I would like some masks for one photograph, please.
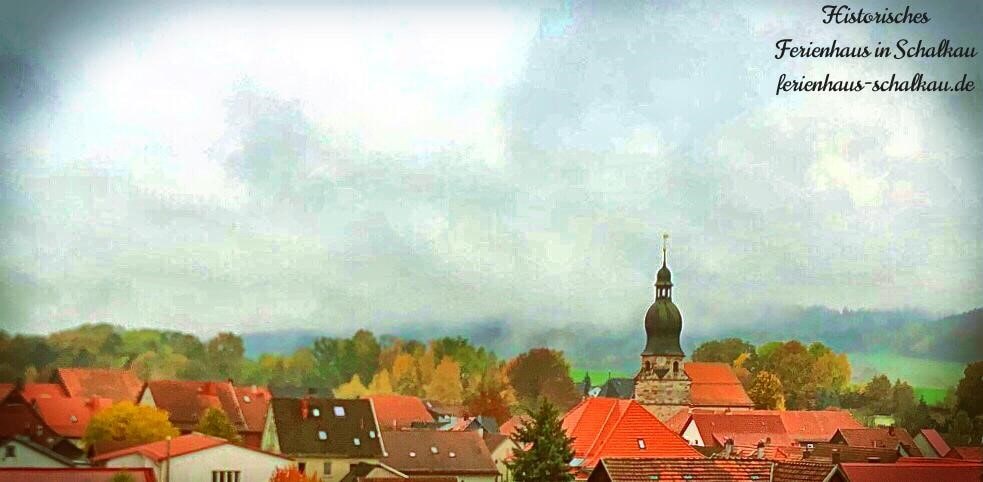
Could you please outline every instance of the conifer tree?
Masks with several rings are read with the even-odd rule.
[[[565,482],[574,480],[569,464],[573,457],[572,440],[564,431],[556,407],[544,398],[536,409],[530,412],[530,420],[518,428],[512,438],[517,447],[513,454],[513,458],[507,465],[513,476],[514,482]]]

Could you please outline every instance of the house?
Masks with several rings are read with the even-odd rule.
[[[891,464],[877,463],[842,463],[837,466],[829,482],[871,482],[894,481],[935,481],[958,482],[978,482],[983,479],[983,464],[967,462],[954,461],[947,463],[940,463],[940,459],[920,458],[922,459]]]
[[[793,441],[788,434],[780,416],[776,414],[702,413],[693,413],[683,429],[682,437],[693,446],[723,448],[728,439],[732,444],[755,446],[760,442],[772,446],[793,446]]]
[[[82,447],[82,439],[89,422],[94,414],[112,405],[112,400],[107,398],[74,396],[76,397],[48,398],[37,398],[32,405],[45,423],[57,436],[69,440],[78,447]]]
[[[33,467],[37,468],[46,467],[73,467],[74,461],[24,436],[16,436],[8,439],[0,439],[0,467]]]
[[[507,482],[512,480],[511,473],[506,464],[511,460],[513,452],[517,447],[515,443],[509,436],[498,433],[484,432],[483,439],[493,461],[498,469],[500,476],[500,481]]]
[[[609,457],[668,458],[704,457],[681,437],[667,428],[659,419],[636,401],[598,397],[584,399],[563,416],[562,426],[567,435],[573,438],[574,459],[570,463],[577,479],[585,479],[601,459]]]
[[[952,449],[948,444],[935,429],[922,429],[913,439],[920,452],[926,457],[946,457]]]
[[[780,462],[761,460],[727,459],[654,458],[604,458],[587,479],[591,482],[648,482],[656,480],[662,482],[716,481],[739,482],[825,482],[833,470],[833,465],[796,462]]]
[[[18,435],[27,436],[44,445],[52,445],[60,436],[47,425],[30,401],[26,399],[20,390],[13,389],[8,391],[0,402],[0,438],[11,438]]]
[[[114,478],[122,474],[128,475],[133,482],[157,482],[153,471],[148,468],[124,468],[120,469],[110,468],[0,468],[0,482],[32,482],[36,481],[51,482],[113,482]]]
[[[186,482],[267,482],[270,476],[276,469],[293,465],[292,460],[286,457],[231,443],[223,439],[200,434],[187,434],[168,440],[149,443],[99,455],[92,459],[92,463],[109,468],[142,467],[151,468],[158,479]]]
[[[303,398],[299,399],[273,398],[270,403],[261,445],[264,450],[287,455],[295,459],[301,472],[319,474],[324,481],[337,482],[348,473],[352,465],[362,462],[377,464],[385,453],[371,399],[359,399]]]
[[[753,409],[754,405],[746,393],[742,385],[730,365],[725,363],[695,362],[690,361],[683,364],[683,370],[690,380],[690,397],[689,404],[691,408],[697,408],[736,411]]]
[[[888,427],[886,428],[874,428],[840,429],[830,439],[831,443],[847,445],[857,447],[879,447],[896,449],[901,456],[908,456],[921,457],[922,455],[909,433],[904,428]]]
[[[499,427],[497,422],[494,417],[483,416],[479,416],[473,417],[462,417],[457,419],[454,423],[441,427],[441,430],[458,431],[477,431],[482,434],[487,432],[494,433],[499,433]]]
[[[381,430],[395,430],[408,428],[415,424],[431,424],[435,422],[434,417],[420,398],[412,396],[392,394],[390,395],[378,395],[367,397],[372,401]]]
[[[223,411],[241,438],[245,445],[256,448],[260,447],[265,420],[271,395],[268,390],[254,386],[248,387],[237,387],[230,382],[157,380],[148,382],[142,391],[139,400],[139,404],[160,408],[168,412],[171,423],[183,433],[190,433],[196,429],[200,418],[206,409],[215,408]]]
[[[421,477],[455,477],[461,482],[495,482],[500,474],[480,434],[474,431],[424,431],[389,431],[381,433],[386,452],[382,462],[415,480]]]
[[[367,463],[361,462],[350,466],[349,472],[342,478],[340,482],[357,482],[361,480],[375,480],[379,479],[390,480],[406,480],[408,476],[389,466],[381,463]]]
[[[527,421],[529,417],[522,415],[515,415],[508,420],[504,423],[500,425],[499,429],[499,433],[510,437],[515,434],[519,427]]]
[[[976,461],[978,462],[983,461],[983,447],[977,446],[964,447],[962,446],[956,446],[945,458],[952,458],[970,461]]]
[[[52,382],[61,386],[68,397],[94,398],[109,398],[112,402],[129,401],[136,403],[143,387],[143,382],[132,372],[128,370],[91,368],[58,368],[52,376]]]
[[[846,410],[828,409],[826,410],[794,410],[772,411],[755,410],[748,412],[737,412],[741,413],[775,413],[780,417],[789,437],[800,446],[810,443],[828,442],[838,429],[855,429],[864,428],[862,424],[858,421]]]

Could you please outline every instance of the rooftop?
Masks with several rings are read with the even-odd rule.
[[[484,474],[497,475],[498,471],[480,434],[472,431],[391,431],[382,433],[387,455],[380,460],[386,464],[410,476],[423,475]]]

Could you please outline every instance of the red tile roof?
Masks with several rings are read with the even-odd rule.
[[[983,461],[983,447],[975,446],[969,447],[953,447],[954,454],[949,454],[959,458],[959,459],[971,461]]]
[[[746,445],[755,446],[761,441],[773,446],[790,446],[794,444],[788,434],[780,416],[776,414],[743,414],[739,412],[732,413],[697,413],[691,414],[691,425],[695,423],[705,446],[723,446],[725,441],[729,438],[733,440],[736,445]]]
[[[721,482],[744,481],[766,481],[771,479],[772,463],[766,461],[733,459],[647,458],[604,458],[596,470],[603,470],[612,482],[649,482],[656,480],[663,482],[681,482],[698,481]]]
[[[246,431],[262,432],[265,427],[266,418],[272,396],[270,392],[266,387],[252,386],[236,386],[235,391],[237,398],[239,407],[245,422],[246,427]]]
[[[382,439],[386,452],[381,462],[413,478],[417,476],[452,475],[498,475],[498,470],[480,434],[473,431],[388,431],[382,433]]]
[[[87,368],[58,368],[55,373],[55,379],[59,381],[69,396],[76,397],[99,397],[108,398],[116,402],[127,400],[136,403],[144,383],[132,372],[127,370]]]
[[[585,399],[573,408],[563,417],[562,426],[569,436],[574,438],[573,447],[575,457],[584,460],[579,466],[582,472],[595,466],[601,458],[616,457],[686,457],[703,458],[700,454],[677,434],[672,431],[646,409],[633,400],[627,400],[597,397]]]
[[[499,432],[504,435],[511,437],[516,431],[529,417],[521,415],[516,415],[511,418],[499,427]]]
[[[833,442],[842,442],[849,446],[866,447],[874,447],[897,448],[900,443],[910,455],[917,456],[921,455],[909,433],[903,428],[856,428],[854,429],[839,429],[830,440]]]
[[[829,409],[812,411],[802,410],[790,410],[786,411],[772,410],[756,410],[745,412],[733,412],[737,414],[776,414],[780,416],[788,434],[792,439],[798,442],[828,442],[838,429],[844,429],[865,428],[862,424],[858,421],[846,410]]]
[[[390,430],[410,427],[415,422],[430,423],[434,422],[434,418],[422,400],[418,397],[402,395],[378,395],[367,397],[372,401],[378,421],[380,430]]]
[[[37,399],[42,398],[66,398],[68,395],[60,384],[52,383],[32,383],[30,384],[25,384],[21,392],[27,400],[32,402]]]
[[[201,434],[194,433],[173,438],[169,443],[165,440],[131,447],[111,452],[104,453],[92,458],[92,462],[103,462],[108,460],[135,453],[143,455],[157,463],[172,457],[176,457],[223,445],[234,445],[244,449],[290,460],[285,456],[267,452],[237,444],[233,444],[224,439]]]
[[[952,449],[948,444],[935,429],[922,429],[920,433],[936,453],[940,457],[945,457]]]
[[[0,482],[17,482],[34,481],[55,482],[110,482],[113,477],[120,473],[125,473],[131,475],[135,482],[157,482],[152,468],[0,468]]]
[[[681,434],[690,418],[690,410],[685,408],[677,412],[664,422],[667,427],[674,432]]]
[[[695,407],[704,406],[737,407],[753,407],[753,403],[748,396],[740,382],[729,365],[725,363],[687,362],[684,366],[684,370],[691,380],[690,395],[690,405]]]
[[[773,465],[772,482],[824,482],[833,470],[835,465],[828,463],[797,462],[778,462]]]
[[[39,398],[34,401],[34,407],[47,426],[62,437],[73,438],[81,438],[93,414],[111,405],[112,401],[105,398],[64,397],[60,398]]]
[[[983,464],[967,463],[956,463],[948,464],[916,462],[887,464],[881,463],[844,463],[839,465],[837,469],[848,482],[911,482],[934,481],[959,482],[979,482],[983,476]]]
[[[196,426],[202,413],[209,408],[221,409],[227,416],[231,424],[240,432],[247,431],[244,415],[240,407],[237,394],[232,384],[227,382],[157,380],[148,382],[146,388],[152,396],[155,406],[168,412],[170,421],[178,428],[184,430],[193,430]],[[255,431],[261,431],[263,428],[261,424]]]

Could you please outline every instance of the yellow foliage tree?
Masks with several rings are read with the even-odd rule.
[[[813,376],[818,386],[836,391],[840,391],[845,388],[851,377],[852,371],[849,361],[846,354],[829,352],[822,355],[816,360],[813,369]]]
[[[436,360],[433,346],[432,345],[419,357],[417,361],[420,383],[423,386],[430,384],[433,378],[436,367]]]
[[[368,390],[362,382],[358,374],[355,374],[349,382],[341,385],[334,390],[335,397],[351,399],[363,397],[368,394]]]
[[[425,388],[426,397],[450,404],[457,404],[462,403],[463,397],[463,388],[461,382],[461,373],[459,365],[451,358],[445,356],[437,366],[431,381]]]
[[[369,394],[374,395],[385,395],[394,393],[390,378],[389,372],[385,369],[382,369],[374,375],[368,387]]]
[[[129,445],[136,445],[163,440],[169,436],[176,437],[180,432],[169,423],[167,412],[150,406],[136,405],[128,401],[123,401],[94,414],[86,428],[83,438],[83,443],[87,446],[97,445],[104,442],[125,443]]]
[[[759,371],[754,377],[747,391],[748,395],[755,404],[755,408],[761,409],[784,410],[785,406],[784,390],[781,380],[775,375],[766,371]]]
[[[420,389],[421,385],[416,362],[412,355],[405,353],[401,353],[394,359],[391,382],[395,391],[400,394],[417,396],[421,394]]]

